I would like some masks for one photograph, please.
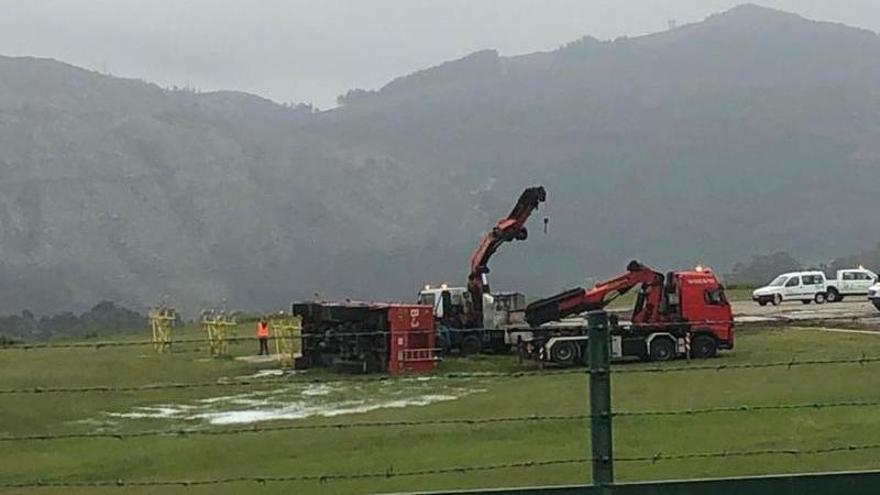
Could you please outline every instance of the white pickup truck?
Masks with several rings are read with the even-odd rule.
[[[827,279],[826,284],[827,302],[833,302],[841,301],[848,296],[864,296],[868,294],[871,287],[878,282],[878,275],[875,273],[862,267],[855,269],[851,269],[837,270],[835,279]]]

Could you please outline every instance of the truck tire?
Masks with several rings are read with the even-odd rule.
[[[827,290],[827,294],[826,296],[827,302],[832,303],[839,302],[843,300],[839,293],[836,289],[832,287]]]
[[[362,362],[362,367],[361,371],[365,374],[373,373],[383,371],[383,365],[382,360],[378,354],[370,352],[363,357]]]
[[[464,337],[461,343],[461,354],[466,356],[480,353],[482,349],[482,343],[479,337],[475,335],[469,335]]]
[[[569,366],[573,364],[578,356],[578,352],[577,347],[574,342],[564,341],[555,344],[550,351],[550,357],[552,361],[557,364]]]
[[[774,306],[778,306],[782,303],[783,297],[779,294],[775,294],[772,299],[771,302]]]
[[[673,359],[675,356],[675,343],[667,337],[658,337],[653,340],[650,345],[649,356],[651,361],[667,361]]]
[[[815,294],[814,299],[817,305],[818,304],[824,304],[827,300],[827,298],[826,293],[822,292]]]
[[[802,304],[807,305],[811,304],[812,302],[813,301],[808,299],[806,300],[801,300]]]
[[[765,307],[768,303],[769,301],[765,299],[760,299],[756,302],[758,302],[759,306]]]
[[[691,357],[697,359],[706,359],[716,357],[718,346],[716,341],[712,336],[702,334],[694,337],[691,344]]]

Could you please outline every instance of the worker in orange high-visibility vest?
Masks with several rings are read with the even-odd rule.
[[[269,326],[265,318],[262,318],[258,321],[256,331],[257,337],[259,341],[259,351],[258,355],[269,355],[268,343],[269,335]]]

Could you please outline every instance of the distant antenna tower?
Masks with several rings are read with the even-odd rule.
[[[675,19],[670,19],[666,22],[668,23],[668,28],[669,30],[673,30],[677,28],[678,26],[677,20]]]

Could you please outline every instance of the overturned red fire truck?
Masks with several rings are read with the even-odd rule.
[[[303,345],[302,358],[297,361],[296,367],[333,367],[362,373],[387,372],[391,374],[428,372],[435,368],[437,360],[436,352],[434,319],[431,306],[411,304],[352,302],[313,302],[294,303],[292,307],[293,314],[302,318],[302,331]]]

